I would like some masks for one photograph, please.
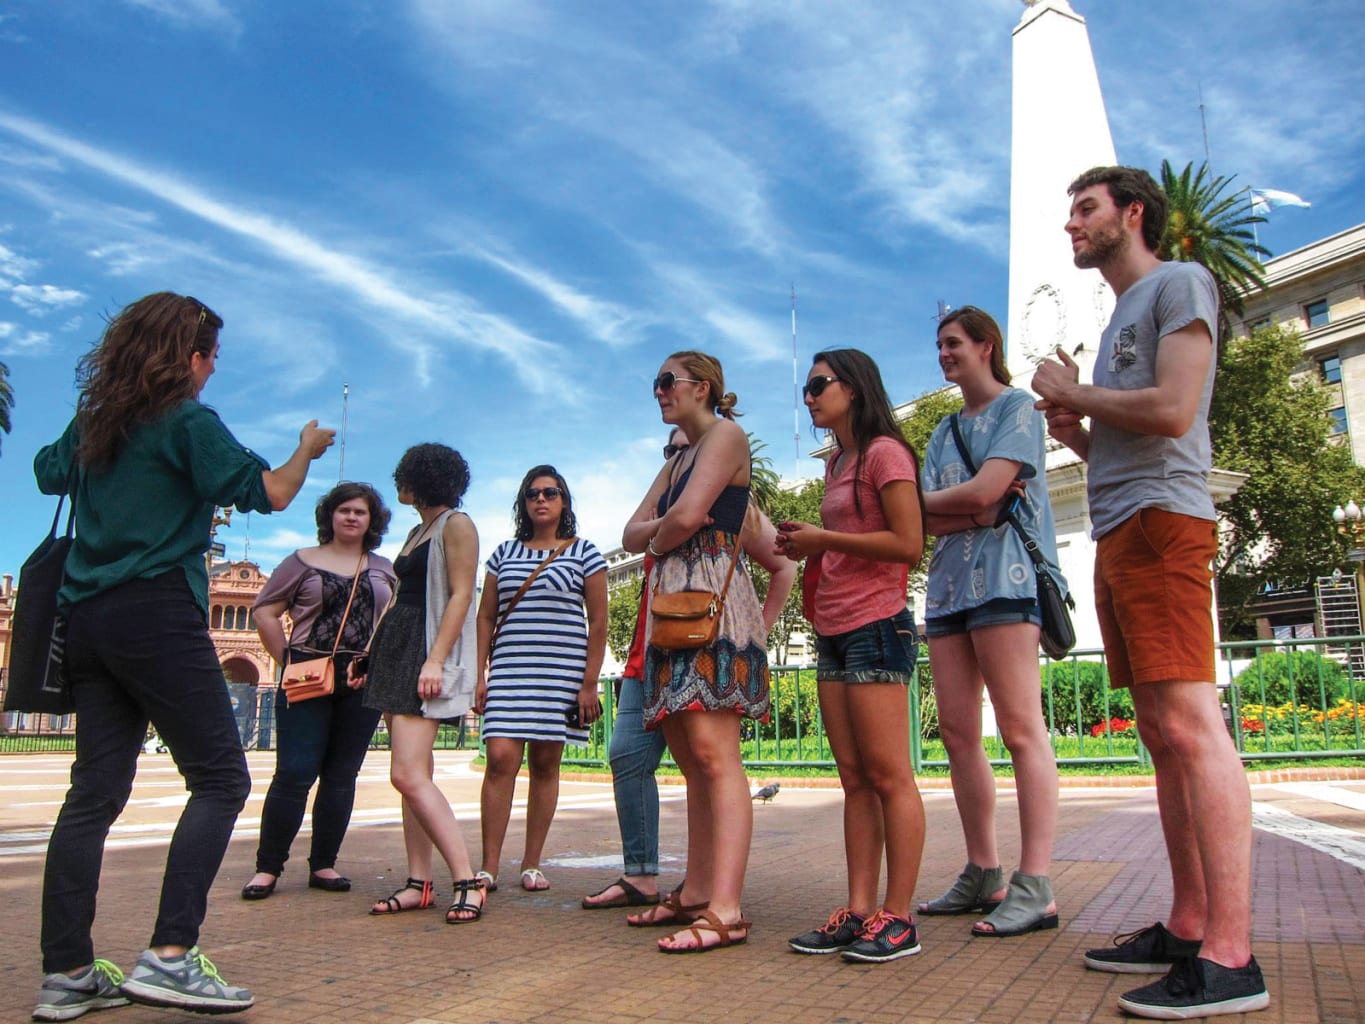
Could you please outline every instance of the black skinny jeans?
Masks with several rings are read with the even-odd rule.
[[[336,691],[332,696],[316,698],[289,706],[282,689],[276,691],[277,766],[264,803],[255,871],[280,876],[304,817],[309,789],[318,780],[312,815],[312,835],[309,865],[312,872],[335,867],[339,849],[347,830],[353,807],[357,777],[381,713],[363,706],[362,690],[348,688],[345,681],[350,655],[342,654],[335,659]],[[310,657],[307,652],[297,651],[295,657]]]
[[[91,936],[105,840],[128,799],[149,720],[166,744],[191,793],[173,835],[167,856],[157,919],[149,946],[196,946],[206,910],[207,895],[225,853],[237,817],[250,790],[250,779],[221,668],[207,630],[204,613],[192,597],[183,570],[176,569],[150,580],[134,580],[75,605],[68,620],[66,662],[76,708],[76,754],[70,788],[50,838],[44,878],[41,940],[44,972],[67,971],[91,963],[94,957]]]

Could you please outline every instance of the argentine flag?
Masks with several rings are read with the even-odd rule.
[[[1250,188],[1252,214],[1264,216],[1276,207],[1289,206],[1305,208],[1311,208],[1311,203],[1292,193],[1284,191],[1269,189],[1258,189]]]

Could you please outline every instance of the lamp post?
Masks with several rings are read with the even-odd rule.
[[[1344,507],[1339,504],[1334,510],[1332,516],[1337,533],[1346,539],[1348,547],[1346,557],[1354,565],[1356,580],[1358,618],[1360,614],[1362,597],[1365,593],[1365,514],[1357,503],[1351,498]],[[1361,631],[1365,633],[1365,622],[1361,622]]]

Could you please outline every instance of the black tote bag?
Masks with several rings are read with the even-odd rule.
[[[73,495],[64,537],[57,532],[65,495],[58,505],[49,534],[21,566],[12,625],[9,665],[3,710],[60,715],[75,711],[64,670],[65,621],[57,614],[57,594],[64,581],[66,560],[73,542],[75,501]]]

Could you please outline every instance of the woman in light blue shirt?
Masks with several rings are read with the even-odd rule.
[[[1011,387],[1000,328],[986,312],[966,305],[940,321],[937,343],[944,378],[962,389],[963,409],[939,423],[926,449],[923,485],[930,532],[938,537],[928,575],[925,624],[942,736],[948,753],[955,797],[967,842],[968,864],[950,890],[942,898],[919,905],[922,915],[990,912],[972,928],[972,934],[999,938],[1057,926],[1057,913],[1048,876],[1057,814],[1057,769],[1039,698],[1038,642],[1040,621],[1036,574],[1024,543],[1005,518],[1011,511],[1051,564],[1056,565],[1055,534],[1045,478],[1044,424],[1030,393]],[[995,782],[981,742],[982,688],[987,689],[1015,770],[1022,834],[1019,869],[1005,886],[994,826]],[[964,458],[952,429],[956,422],[968,456]]]

